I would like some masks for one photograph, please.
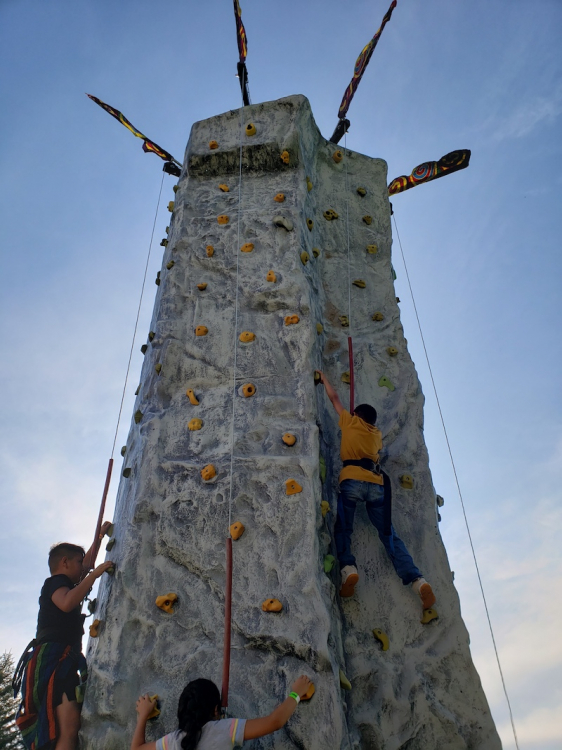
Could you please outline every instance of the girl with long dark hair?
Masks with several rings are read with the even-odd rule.
[[[197,679],[188,683],[180,697],[178,707],[178,729],[154,742],[145,743],[145,730],[148,717],[156,705],[147,694],[139,698],[136,703],[137,723],[130,750],[229,750],[234,747],[242,746],[243,742],[270,734],[284,726],[295,710],[299,702],[307,693],[311,686],[311,680],[302,674],[293,684],[288,697],[269,715],[261,718],[247,720],[243,719],[220,719],[220,693],[215,684],[207,679]]]

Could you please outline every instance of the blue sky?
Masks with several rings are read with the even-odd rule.
[[[562,746],[561,639],[561,519],[562,450],[559,375],[561,368],[561,210],[562,6],[557,0],[425,0],[399,0],[349,111],[348,148],[387,160],[391,179],[459,147],[473,150],[470,168],[393,198],[395,214],[460,480],[522,749],[553,750]],[[12,649],[16,656],[34,633],[37,601],[50,544],[63,539],[90,543],[113,437],[161,176],[161,161],[83,94],[91,93],[118,108],[139,128],[181,161],[192,123],[239,106],[234,23],[231,0],[196,2],[29,0],[0,1],[1,112],[0,191],[3,321],[0,551],[1,581],[0,650]],[[248,65],[253,102],[300,93],[308,97],[321,132],[329,138],[358,53],[379,26],[388,0],[287,0],[283,3],[241,0],[249,44]],[[445,497],[441,527],[471,638],[472,653],[506,749],[515,747],[454,480],[395,236],[393,251],[404,327],[426,396],[425,429],[436,491]],[[167,176],[117,448],[125,443],[153,299],[173,179]]]

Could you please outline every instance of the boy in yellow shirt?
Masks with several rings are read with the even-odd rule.
[[[335,530],[335,539],[342,579],[340,596],[351,597],[359,578],[355,558],[351,552],[351,542],[354,518],[357,502],[364,502],[370,522],[374,525],[396,571],[405,585],[412,584],[412,588],[420,597],[424,610],[432,607],[436,600],[431,587],[415,565],[405,545],[397,535],[390,521],[389,504],[385,502],[384,478],[378,464],[379,453],[382,448],[382,435],[376,426],[377,412],[370,404],[362,404],[356,407],[352,414],[345,410],[337,394],[324,374],[319,372],[328,397],[340,418],[341,439],[340,454],[343,464],[339,477],[340,492]]]

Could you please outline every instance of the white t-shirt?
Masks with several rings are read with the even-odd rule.
[[[207,722],[203,727],[201,737],[197,745],[197,750],[229,750],[235,747],[241,747],[244,740],[245,719],[232,719],[231,718]],[[185,735],[183,731],[177,730],[176,731],[161,738],[156,743],[156,750],[182,750],[181,745],[181,741]]]

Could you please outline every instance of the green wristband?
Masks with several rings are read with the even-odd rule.
[[[292,698],[299,704],[301,699],[297,692],[290,692],[288,697]]]

